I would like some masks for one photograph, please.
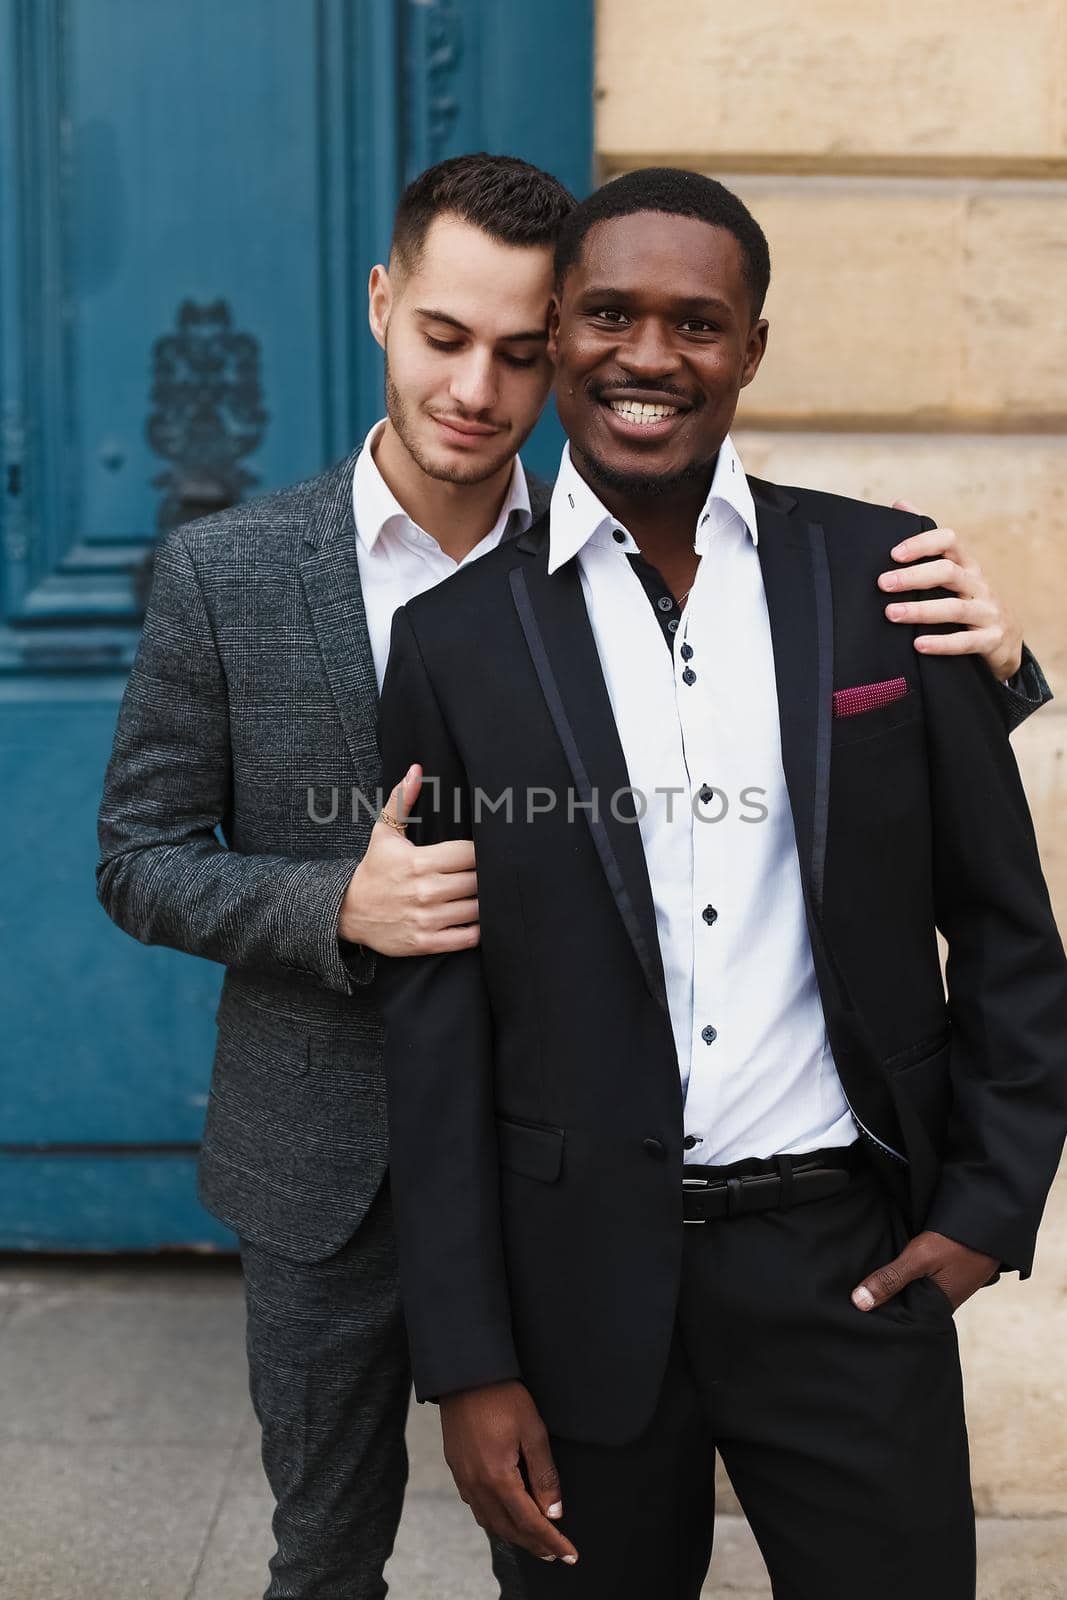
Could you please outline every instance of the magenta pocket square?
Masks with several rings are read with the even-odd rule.
[[[903,697],[909,692],[907,681],[903,676],[891,679],[837,690],[833,694],[833,714],[835,718],[854,715],[879,708]]]

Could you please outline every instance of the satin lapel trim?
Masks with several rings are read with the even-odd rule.
[[[576,562],[568,563],[550,578],[540,562],[512,569],[509,579],[516,609],[548,709],[566,755],[576,794],[613,896],[653,999],[667,1012],[667,1000],[652,895],[638,821],[620,821],[613,813],[613,797],[625,795],[631,800],[629,776],[582,591]]]
[[[778,700],[782,756],[803,879],[815,915],[821,912],[825,862],[829,793],[833,668],[833,625],[832,598],[823,526],[804,521],[757,497],[758,547],[770,623]]]
[[[337,470],[307,541],[314,547],[300,561],[300,572],[313,624],[331,690],[356,769],[368,792],[380,781],[380,756],[377,736],[378,690],[359,576],[352,497],[352,475],[358,451]]]
[[[816,913],[821,915],[824,884],[831,766],[833,686],[833,602],[824,528],[821,524],[808,523],[815,597],[818,646],[818,673],[816,723],[816,762],[813,810],[811,870],[813,897]]]

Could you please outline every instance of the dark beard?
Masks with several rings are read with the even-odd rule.
[[[717,453],[708,462],[698,461],[691,462],[675,474],[653,476],[637,473],[629,473],[613,469],[586,451],[579,451],[588,479],[594,488],[602,488],[628,497],[647,499],[669,496],[675,492],[700,483],[710,488],[717,460]]]

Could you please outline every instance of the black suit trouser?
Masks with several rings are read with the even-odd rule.
[[[411,1390],[407,1346],[400,1303],[389,1189],[386,1181],[354,1236],[334,1255],[315,1263],[294,1262],[242,1239],[241,1256],[245,1280],[250,1391],[261,1429],[263,1467],[276,1503],[272,1526],[276,1544],[264,1600],[382,1600],[388,1590],[382,1572],[392,1550],[401,1513],[408,1467],[404,1433]],[[504,1600],[516,1600],[521,1591],[511,1547],[494,1549],[493,1564]]]
[[[905,1223],[873,1174],[863,1168],[841,1193],[793,1208],[685,1227],[683,1278],[674,1340],[656,1414],[634,1443],[612,1448],[552,1438],[564,1506],[562,1526],[580,1553],[574,1569],[519,1555],[527,1596],[594,1600],[697,1600],[711,1556],[714,1517],[714,1453],[718,1449],[765,1560],[776,1600],[971,1600],[975,1592],[975,1531],[957,1337],[949,1302],[930,1279],[911,1284],[882,1309],[864,1313],[851,1306],[850,1292],[872,1269],[891,1260],[907,1241]]]

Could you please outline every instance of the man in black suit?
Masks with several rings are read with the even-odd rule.
[[[482,948],[379,968],[387,1037],[393,1196],[416,1393],[440,1401],[446,1458],[482,1526],[520,1546],[528,1594],[696,1597],[711,1553],[714,1449],[722,1454],[782,1600],[973,1596],[974,1532],[954,1309],[1002,1270],[1030,1274],[1037,1227],[1067,1126],[1067,973],[993,679],[973,658],[929,662],[885,616],[874,586],[894,546],[926,525],[914,515],[745,478],[728,433],[739,396],[763,360],[769,256],[760,228],[734,195],[700,175],[657,169],[621,178],[576,208],[557,244],[556,397],[569,440],[547,518],[395,616],[380,726],[386,783],[422,763],[423,787],[394,819],[423,844],[474,837]],[[935,930],[949,941],[947,1000]]]

